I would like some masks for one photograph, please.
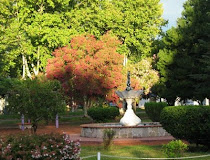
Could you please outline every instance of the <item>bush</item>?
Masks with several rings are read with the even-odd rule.
[[[176,140],[172,141],[165,145],[163,145],[164,151],[164,152],[167,156],[168,157],[170,158],[181,157],[183,152],[187,150],[188,147],[187,144],[184,143],[180,140]]]
[[[110,129],[105,129],[103,133],[103,142],[104,148],[105,150],[109,150],[111,146],[113,138],[114,138],[116,132],[114,130]]]
[[[80,144],[78,141],[74,142],[66,135],[52,134],[48,135],[47,134],[43,135],[34,135],[32,136],[28,135],[12,136],[5,138],[0,139],[0,160],[15,159],[29,160],[36,159],[64,159],[79,160],[80,158]]]
[[[160,114],[163,108],[167,106],[167,103],[163,102],[158,102],[160,103],[154,102],[148,102],[146,103],[145,104],[145,109],[146,113],[153,122],[159,122],[160,120]]]
[[[93,107],[89,109],[88,110],[88,114],[91,118],[97,122],[106,122],[112,120],[114,120],[116,116],[119,116],[119,109],[115,107],[105,106],[101,106],[99,107]]]
[[[210,147],[210,115],[210,106],[174,106],[172,107],[168,107],[164,108],[162,112],[161,111],[160,121],[165,130],[175,137],[175,138],[182,139],[186,140],[191,143],[202,144],[207,146]]]

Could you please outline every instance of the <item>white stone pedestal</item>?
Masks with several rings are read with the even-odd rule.
[[[127,105],[127,109],[123,117],[121,118],[120,123],[121,124],[124,126],[135,126],[141,123],[141,119],[137,116],[135,114],[132,108],[132,99],[126,99]]]

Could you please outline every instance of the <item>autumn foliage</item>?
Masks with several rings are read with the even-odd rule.
[[[74,100],[84,98],[86,97],[88,99],[99,96],[99,97],[103,97],[110,101],[116,101],[117,97],[114,93],[119,86],[122,86],[122,84],[126,84],[125,75],[124,77],[122,73],[123,67],[123,56],[116,52],[117,47],[120,43],[117,38],[113,37],[109,34],[105,34],[99,41],[92,35],[74,37],[71,41],[69,45],[62,48],[56,49],[53,53],[54,57],[48,60],[48,64],[46,70],[48,79],[58,79],[62,84],[64,88],[66,93],[69,97],[73,97]]]

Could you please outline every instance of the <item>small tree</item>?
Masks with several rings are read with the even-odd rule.
[[[16,113],[23,114],[26,118],[30,119],[32,124],[34,133],[35,133],[38,125],[39,120],[43,120],[48,121],[54,119],[56,114],[61,112],[64,111],[65,106],[65,102],[61,93],[61,86],[59,82],[60,81],[53,80],[53,81],[41,79],[35,79],[33,80],[29,80],[19,81],[19,83],[10,83],[11,85],[9,89],[8,90],[8,100],[9,104],[7,107],[10,112],[14,112]]]

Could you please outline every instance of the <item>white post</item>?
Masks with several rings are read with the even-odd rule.
[[[101,156],[99,151],[97,154],[97,160],[101,160]]]
[[[56,128],[59,128],[59,118],[57,113],[56,116]]]
[[[24,131],[24,115],[22,113],[21,120],[21,130]]]

